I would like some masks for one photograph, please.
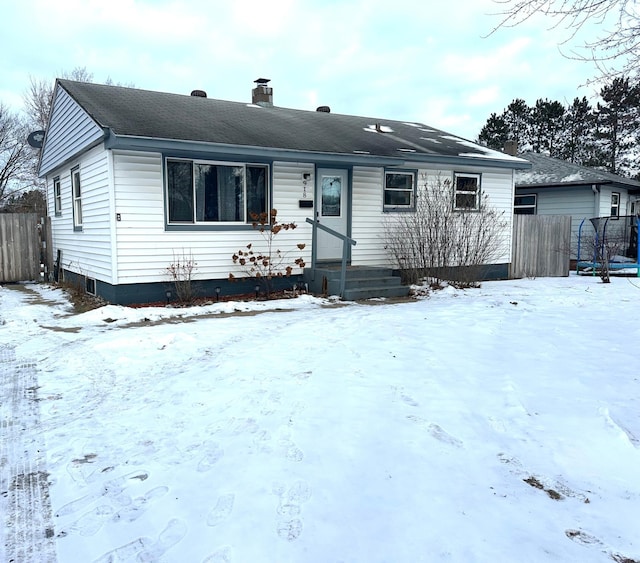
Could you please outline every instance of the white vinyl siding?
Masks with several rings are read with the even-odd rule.
[[[391,266],[385,247],[383,222],[392,221],[396,214],[390,213],[384,213],[383,193],[384,179],[384,169],[371,167],[353,167],[353,183],[352,238],[356,240],[357,244],[351,247],[352,264],[362,266]],[[420,181],[418,176],[418,186]]]
[[[391,262],[385,247],[385,225],[391,225],[394,220],[394,214],[383,213],[383,194],[384,170],[380,168],[353,167],[353,192],[352,237],[358,242],[352,249],[352,265],[389,266]],[[455,172],[481,173],[481,195],[488,195],[488,204],[503,214],[501,218],[506,224],[502,233],[500,250],[494,263],[511,263],[511,235],[513,216],[513,175],[511,170],[466,168],[456,167]],[[440,170],[421,168],[419,164],[413,163],[406,166],[417,169],[417,191],[416,198],[420,198],[420,190],[436,181],[453,180],[453,170]]]
[[[192,230],[165,230],[165,201],[161,154],[118,152],[114,154],[115,210],[121,220],[116,222],[118,283],[167,282],[166,268],[178,257],[191,256],[197,264],[193,279],[226,279],[231,272],[238,277],[243,277],[242,270],[232,262],[232,255],[251,242],[255,249],[264,247],[264,240],[258,231],[249,227],[240,229]],[[310,263],[310,226],[304,220],[313,216],[312,209],[300,209],[297,201],[302,198],[303,173],[313,172],[313,166],[308,164],[274,163],[272,169],[273,208],[277,209],[279,222],[296,222],[297,228],[291,231],[281,231],[277,236],[277,248],[293,260],[301,256]],[[306,248],[301,252],[297,247],[297,243],[306,243]],[[307,193],[311,199],[314,193],[310,187]],[[313,174],[307,184],[312,186]]]
[[[56,171],[56,177],[60,177],[62,214],[51,218],[54,247],[54,257],[57,249],[63,249],[62,264],[63,268],[79,274],[112,283],[110,216],[109,200],[105,196],[109,191],[108,153],[99,146],[86,153],[83,157]],[[71,172],[77,167],[80,175],[82,200],[82,231],[74,230],[72,180]],[[48,181],[48,190],[52,193],[54,181]]]
[[[44,175],[72,159],[76,155],[95,144],[104,137],[104,132],[86,112],[58,85],[55,94],[50,121],[47,131],[40,164],[40,174]]]
[[[584,228],[588,231],[591,227],[589,223],[589,219],[597,215],[597,209],[594,209],[594,202],[596,197],[593,192],[591,186],[565,189],[549,188],[551,189],[542,189],[537,191],[537,215],[564,215],[571,216],[571,259],[576,257],[577,242],[579,227],[582,220],[586,219]],[[527,191],[531,193],[532,189]]]

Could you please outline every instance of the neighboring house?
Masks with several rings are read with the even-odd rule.
[[[593,168],[578,165],[533,152],[519,153],[520,157],[532,163],[531,170],[517,170],[515,174],[515,185],[514,214],[569,215],[572,219],[572,258],[576,258],[578,231],[581,222],[595,217],[635,215],[640,213],[640,182]],[[587,225],[591,236],[591,226]]]
[[[341,260],[343,242],[320,231],[312,249],[312,226],[305,219],[315,217],[324,225],[357,241],[347,256],[350,266],[391,267],[382,231],[385,219],[415,210],[417,186],[428,173],[451,179],[456,189],[456,200],[475,207],[486,194],[491,205],[504,211],[505,225],[502,251],[493,268],[494,275],[507,277],[511,254],[512,205],[514,194],[513,171],[531,166],[521,159],[491,150],[421,124],[333,114],[325,105],[312,112],[274,107],[272,91],[265,80],[258,80],[251,104],[210,99],[201,91],[180,95],[63,80],[56,81],[50,121],[41,154],[40,175],[46,178],[49,212],[52,224],[54,254],[61,253],[59,266],[65,277],[86,282],[86,288],[115,304],[163,301],[168,284],[167,267],[182,256],[192,256],[196,263],[195,277],[206,294],[248,293],[246,286],[227,283],[230,272],[240,278],[244,272],[232,263],[232,254],[261,239],[251,225],[250,213],[277,209],[279,221],[297,223],[297,229],[278,234],[278,248],[310,263],[313,250],[318,262]],[[292,271],[299,281],[302,270]]]

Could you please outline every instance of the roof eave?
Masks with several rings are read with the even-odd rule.
[[[409,162],[419,162],[455,166],[468,166],[472,162],[474,166],[515,169],[529,169],[532,164],[523,160],[508,160],[486,157],[434,155],[428,155],[417,153],[407,153],[397,157],[357,153],[332,153],[303,150],[206,142],[122,135],[118,135],[109,130],[105,138],[105,148],[110,149],[153,151],[161,152],[186,151],[197,153],[215,153],[221,155],[254,157],[258,155],[264,158],[287,161],[304,159],[310,162],[332,162],[344,164],[378,166],[402,166]]]

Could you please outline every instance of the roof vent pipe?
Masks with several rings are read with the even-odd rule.
[[[196,89],[191,92],[190,96],[194,97],[198,97],[207,98],[207,94],[206,91]]]
[[[330,113],[331,110],[329,106],[324,105],[322,106],[317,107],[316,111],[319,112]]]

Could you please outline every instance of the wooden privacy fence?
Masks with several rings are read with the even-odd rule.
[[[41,219],[35,213],[24,213],[10,214],[0,213],[0,283],[24,281],[39,281],[41,277],[41,263],[44,268],[44,275],[46,280],[52,261],[52,253],[50,221],[48,217]]]
[[[541,215],[514,215],[513,232],[513,250],[510,278],[541,277],[557,277],[570,275],[571,216]]]

